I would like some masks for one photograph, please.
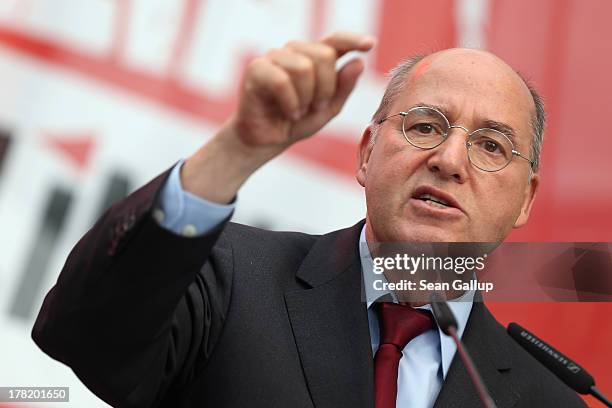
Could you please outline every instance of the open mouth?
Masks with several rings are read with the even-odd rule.
[[[422,202],[421,207],[426,207],[440,211],[445,209],[444,213],[457,215],[458,213],[463,211],[457,200],[450,194],[442,190],[440,190],[432,186],[422,185],[413,192],[412,199],[416,202]]]
[[[430,194],[422,194],[417,197],[414,198],[416,198],[427,203],[428,205],[439,208],[453,208],[453,206],[444,200],[438,197],[436,197]]]

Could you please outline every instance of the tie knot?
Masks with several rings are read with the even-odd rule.
[[[381,302],[378,309],[379,316],[381,339],[381,344],[387,343],[392,344],[397,347],[400,351],[414,338],[427,331],[435,327],[434,321],[432,315],[428,311],[416,309],[408,306],[386,302]]]

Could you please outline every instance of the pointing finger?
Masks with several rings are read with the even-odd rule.
[[[338,58],[339,57],[350,51],[368,51],[374,47],[377,41],[376,37],[349,32],[337,32],[323,39],[321,42],[332,47],[336,50]]]

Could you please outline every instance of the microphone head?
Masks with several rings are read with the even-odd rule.
[[[591,389],[595,384],[593,377],[583,368],[573,361],[516,323],[510,323],[507,329],[508,334],[536,359],[551,371],[567,385],[580,394],[591,394]]]
[[[450,309],[447,303],[443,297],[437,292],[433,292],[430,297],[431,306],[433,314],[438,325],[443,333],[450,336],[449,328],[453,327],[456,330],[458,326],[456,319],[453,313]]]

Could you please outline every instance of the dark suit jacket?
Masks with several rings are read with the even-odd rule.
[[[272,232],[226,222],[206,236],[195,238],[178,237],[157,225],[150,213],[159,189],[167,176],[167,172],[111,208],[73,249],[57,282],[46,297],[32,332],[34,340],[47,354],[68,365],[93,392],[112,405],[124,407],[161,406],[184,407],[373,407],[373,365],[366,307],[361,300],[362,280],[358,250],[359,234],[363,223],[321,236],[289,232]],[[482,303],[474,303],[463,338],[498,407],[584,407],[579,398],[511,340]],[[455,357],[436,403],[436,407],[479,407],[479,401],[461,362]]]

